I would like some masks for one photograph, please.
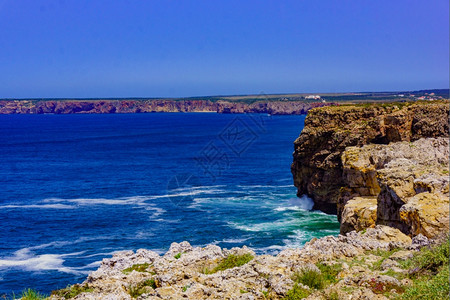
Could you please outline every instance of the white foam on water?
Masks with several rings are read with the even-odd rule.
[[[294,219],[289,219],[287,218],[285,219],[272,222],[267,222],[252,224],[242,224],[235,222],[227,222],[227,223],[230,227],[244,231],[254,232],[269,231],[273,231],[282,229],[286,229],[288,226],[292,226],[298,223],[298,220]]]
[[[224,239],[218,242],[219,243],[242,243],[250,239],[250,237],[246,238],[236,238]]]
[[[109,252],[97,253],[88,255],[84,255],[83,258],[97,257],[98,256],[102,257],[102,258],[107,256],[111,256],[116,252],[118,251],[111,251],[113,252]]]
[[[293,235],[288,235],[289,239],[284,239],[283,242],[284,243],[286,248],[302,248],[305,242],[307,242],[308,238],[305,232],[301,230],[294,230],[293,233]]]
[[[25,209],[29,208],[36,209],[72,209],[77,208],[71,205],[61,204],[41,204],[21,205],[17,205],[13,204],[15,205],[8,205],[0,206],[0,208],[16,208]]]
[[[286,187],[294,188],[294,186],[292,185],[237,185],[237,187],[242,188],[249,189],[253,189],[253,188],[257,189],[262,188],[288,188]]]
[[[314,203],[312,199],[305,195],[303,195],[299,198],[295,197],[296,198],[290,198],[286,204],[286,206],[280,206],[274,209],[277,211],[296,210],[302,210],[309,211],[313,209]]]
[[[22,269],[28,271],[40,271],[55,270],[60,272],[73,274],[77,275],[84,274],[84,272],[81,272],[75,268],[67,267],[63,265],[65,260],[62,258],[69,256],[76,256],[81,254],[84,252],[80,252],[65,254],[46,254],[36,255],[27,248],[22,248],[24,249],[17,250],[12,257],[0,259],[0,268],[17,268]]]
[[[156,207],[152,205],[145,207],[145,210],[150,211],[154,211],[150,216],[149,218],[152,220],[154,220],[161,215],[167,211],[161,208]],[[161,220],[163,219],[159,219],[157,220]]]
[[[285,245],[269,245],[271,246],[257,248],[253,249],[255,250],[262,253],[272,253],[281,251],[287,248]]]

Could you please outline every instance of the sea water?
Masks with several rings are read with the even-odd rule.
[[[312,201],[306,197],[297,197],[290,169],[292,161],[293,143],[303,128],[305,116],[273,116],[261,114],[232,115],[205,113],[157,113],[151,114],[57,115],[0,115],[0,295],[17,293],[26,288],[33,288],[46,293],[84,280],[89,272],[96,269],[103,258],[111,257],[117,251],[144,248],[164,254],[173,242],[189,241],[194,246],[213,244],[227,248],[246,245],[258,253],[275,254],[288,247],[300,247],[311,238],[338,234],[339,226],[336,217],[312,210]]]

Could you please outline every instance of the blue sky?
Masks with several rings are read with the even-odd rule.
[[[413,0],[293,1],[221,1],[217,0],[193,1],[125,1],[76,0],[44,1],[0,0],[0,98],[81,97],[174,97],[187,96],[274,93],[411,90],[449,87],[449,0],[417,1]]]

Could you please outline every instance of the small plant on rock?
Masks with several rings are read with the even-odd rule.
[[[148,263],[144,263],[142,264],[135,264],[130,267],[123,270],[122,273],[127,275],[133,271],[142,272],[147,272],[147,267],[148,269],[149,265]]]
[[[23,291],[21,295],[21,299],[24,300],[41,300],[47,298],[45,295],[41,294],[38,292],[32,289],[28,289],[24,291]]]
[[[204,274],[211,274],[228,269],[236,267],[239,267],[251,261],[254,257],[254,256],[249,253],[245,253],[247,254],[239,255],[230,255],[226,258],[221,261],[216,267],[211,270],[207,269],[209,268],[204,268],[203,271]]]
[[[149,288],[157,289],[156,288],[156,283],[154,279],[150,279],[143,281],[135,285],[132,285],[127,288],[127,292],[134,298],[136,298],[140,296],[145,293],[150,291]]]
[[[66,288],[54,291],[52,291],[51,295],[53,295],[63,297],[66,299],[74,298],[76,296],[82,293],[92,292],[93,290],[94,289],[90,288],[88,284],[80,285],[81,284],[76,284],[71,286],[67,286]]]
[[[318,271],[310,269],[307,269],[300,272],[296,272],[293,276],[293,281],[297,283],[301,283],[314,289],[321,289],[325,286],[325,282],[324,281],[323,276],[320,271]]]
[[[301,287],[296,283],[295,283],[294,287],[288,291],[286,295],[283,299],[284,300],[298,300],[303,299],[309,296],[310,295],[310,291]]]

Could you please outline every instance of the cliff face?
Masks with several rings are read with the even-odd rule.
[[[235,102],[220,101],[215,102],[204,100],[59,100],[37,101],[25,100],[7,101],[0,101],[0,114],[43,114],[47,113],[60,114],[89,113],[137,113],[160,112],[206,112],[229,113],[258,113],[281,114],[303,114],[312,108],[331,104],[298,102],[258,102],[250,104]]]
[[[342,208],[341,221],[341,232],[348,232],[352,230],[359,230],[381,224],[397,228],[406,234],[416,235],[420,234],[430,237],[436,236],[441,231],[449,229],[449,138],[422,138],[414,142],[395,142],[388,145],[366,145],[362,147],[348,147],[342,155],[343,171],[345,186],[341,190],[338,207]],[[370,217],[366,211],[371,211]]]
[[[416,212],[415,218],[411,209],[402,208],[404,204],[409,203],[408,199],[420,193],[421,189],[432,189],[428,185],[419,183],[421,176],[427,174],[435,174],[439,168],[448,171],[448,124],[449,102],[429,103],[349,106],[329,107],[311,110],[305,121],[305,127],[295,143],[294,161],[292,165],[294,180],[299,195],[306,194],[313,198],[316,208],[329,213],[337,213],[340,222],[347,202],[346,219],[341,228],[342,233],[376,224],[383,224],[396,227],[406,233],[421,232],[410,218],[420,219]],[[447,137],[445,141],[437,140],[431,142],[417,141],[422,138],[434,138]],[[438,152],[432,161],[439,161],[437,166],[426,158],[434,153]],[[389,148],[386,144],[403,142],[407,144]],[[405,219],[401,220],[400,207],[404,210]],[[369,144],[376,144],[363,148],[359,147]],[[421,152],[422,156],[410,156]],[[445,195],[445,188],[441,188],[441,193]],[[411,165],[422,166],[411,169]],[[409,147],[409,143],[418,140]],[[438,155],[441,160],[435,160]]]

